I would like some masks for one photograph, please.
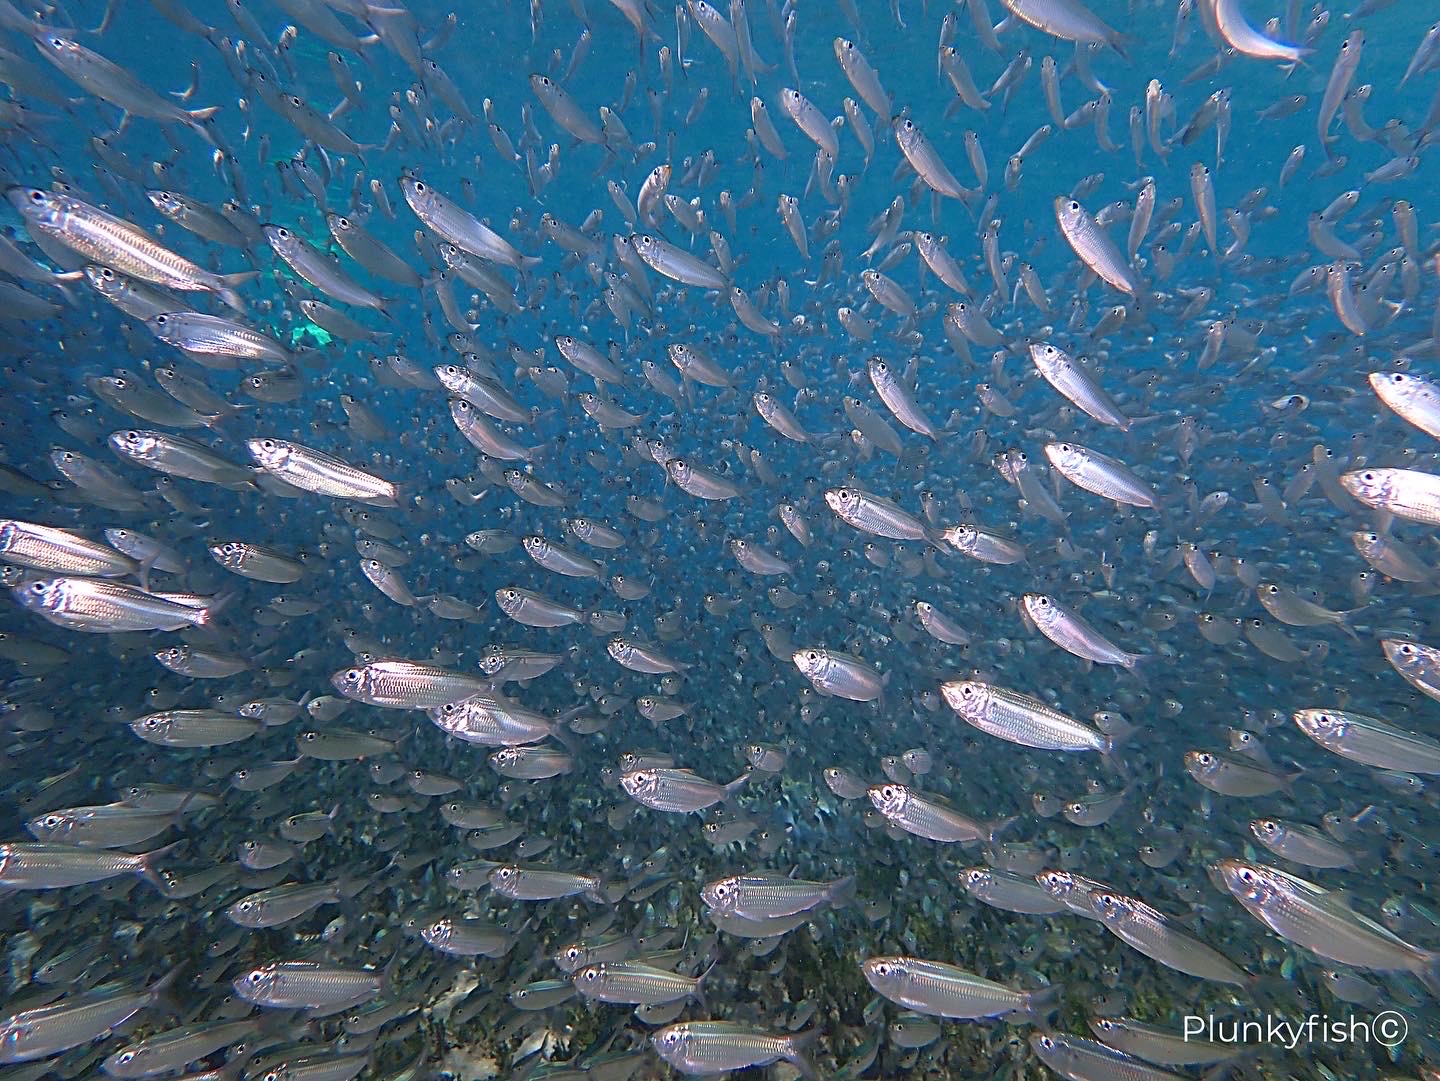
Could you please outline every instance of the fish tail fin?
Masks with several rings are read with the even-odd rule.
[[[1424,966],[1416,975],[1433,996],[1440,998],[1440,951],[1431,951],[1426,956],[1426,962]]]
[[[151,995],[156,1006],[177,1019],[183,1019],[187,1013],[186,1006],[170,992],[188,966],[188,962],[182,961],[167,971],[158,979],[147,987],[146,991]]]
[[[808,1052],[818,1039],[819,1031],[818,1026],[794,1034],[784,1039],[785,1050],[783,1057],[795,1067],[805,1081],[819,1081],[819,1074],[810,1059]]]
[[[1144,686],[1148,687],[1151,673],[1155,664],[1159,657],[1157,652],[1138,654],[1129,654],[1123,666],[1136,680]]]
[[[212,624],[215,617],[235,599],[240,593],[240,589],[232,589],[219,595],[208,605],[198,610],[198,614],[195,621],[197,626],[208,626]]]
[[[704,982],[715,968],[718,963],[718,958],[714,958],[695,979],[694,989],[691,996],[704,1012],[709,1012],[704,992]]]
[[[169,887],[156,871],[154,865],[162,858],[185,842],[176,841],[146,853],[140,857],[140,874],[160,891],[162,895],[169,895]]]
[[[1297,767],[1294,771],[1283,776],[1282,789],[1288,794],[1293,793],[1293,787],[1296,781],[1300,779],[1306,772],[1305,767]]]
[[[740,775],[724,786],[725,796],[722,798],[727,801],[731,800],[748,782],[754,774],[755,770],[747,769]]]
[[[205,108],[192,110],[182,113],[182,122],[197,133],[202,138],[213,147],[219,147],[211,128],[211,121],[215,114],[220,111],[220,105]]]
[[[246,284],[259,276],[260,271],[250,271],[240,272],[219,276],[220,286],[215,292],[226,305],[237,311],[242,313],[246,310],[244,302],[237,292],[239,286]]]
[[[1022,1013],[1034,1023],[1042,1027],[1049,1027],[1059,1008],[1059,999],[1063,989],[1063,985],[1053,984],[1028,992],[1025,996],[1025,1005]]]
[[[856,877],[852,874],[834,882],[828,892],[829,902],[832,908],[839,908],[844,907],[854,902],[856,895]]]
[[[559,718],[551,726],[549,734],[569,752],[573,755],[577,754],[579,750],[579,743],[576,739],[574,734],[568,727],[568,718]]]
[[[983,823],[986,830],[985,838],[988,844],[995,845],[999,836],[1014,823],[1019,820],[1019,816],[1009,816],[1004,818],[993,820]]]

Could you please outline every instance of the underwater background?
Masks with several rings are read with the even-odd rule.
[[[1078,0],[680,4],[593,0],[505,3],[118,0],[33,7],[0,0],[0,354],[0,555],[14,602],[0,605],[0,928],[0,1077],[638,1078],[759,1068],[838,1078],[1437,1077],[1440,497],[1436,198],[1440,36],[1430,4]]]

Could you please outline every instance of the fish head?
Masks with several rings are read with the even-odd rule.
[[[270,438],[254,438],[246,441],[247,449],[258,466],[268,471],[284,470],[288,465],[293,453],[292,445],[286,441]]]
[[[1274,819],[1260,818],[1250,822],[1249,827],[1256,839],[1268,847],[1272,846],[1282,841],[1285,833],[1283,825]]]
[[[265,906],[263,898],[256,898],[252,896],[241,899],[227,908],[227,915],[232,921],[241,926],[252,927],[257,927],[264,914]]]
[[[731,876],[706,884],[701,891],[701,896],[706,905],[717,912],[727,912],[732,910],[738,899],[739,891],[739,881],[737,877]]]
[[[831,667],[831,658],[826,650],[813,647],[806,647],[794,651],[791,658],[800,672],[813,682],[822,681]]]
[[[1239,901],[1250,910],[1263,906],[1276,894],[1274,877],[1259,865],[1232,858],[1222,858],[1211,867],[1212,876]]]
[[[113,448],[123,457],[138,461],[153,460],[159,441],[155,433],[133,429],[112,433],[108,440]]]
[[[892,956],[871,957],[861,963],[862,972],[869,984],[880,993],[897,989],[908,974],[907,969],[902,958]]]
[[[1223,766],[1222,760],[1212,753],[1198,750],[1187,751],[1184,757],[1184,762],[1186,770],[1194,779],[1202,781],[1215,775]]]
[[[57,193],[38,188],[14,186],[7,189],[7,197],[18,213],[28,221],[43,226],[57,227],[62,224],[65,212],[65,199]],[[49,36],[36,42],[41,46],[53,41],[63,42],[64,39]]]
[[[661,788],[661,778],[657,770],[651,769],[638,769],[625,772],[621,776],[621,785],[631,797],[642,801],[645,797],[654,795]]]
[[[872,785],[867,790],[867,795],[875,809],[883,816],[890,819],[900,814],[910,800],[910,791],[905,785],[893,783]]]
[[[331,679],[332,685],[343,695],[348,698],[358,698],[369,694],[373,681],[373,672],[367,667],[352,667],[335,673]]]
[[[490,885],[498,891],[513,890],[519,883],[522,873],[522,869],[514,865],[501,865],[491,870],[489,877]]]
[[[1063,231],[1070,232],[1074,230],[1083,219],[1087,216],[1084,207],[1076,200],[1063,195],[1055,197],[1054,206],[1057,217]]]
[[[298,247],[300,242],[298,237],[287,227],[271,224],[262,226],[262,231],[266,239],[275,251],[282,254],[295,251]]]
[[[21,583],[13,588],[12,592],[18,602],[25,608],[38,612],[63,612],[66,608],[71,590],[68,581],[63,578],[35,580]]]
[[[1073,471],[1079,466],[1082,456],[1074,445],[1062,442],[1046,444],[1044,451],[1051,464],[1062,472]]]
[[[1389,474],[1381,470],[1367,469],[1347,472],[1340,477],[1341,484],[1350,494],[1361,501],[1371,505],[1383,504],[1387,501],[1393,485]]]
[[[232,986],[241,998],[251,1002],[260,1002],[270,997],[278,982],[279,972],[275,965],[266,965],[244,972],[232,981]]]
[[[654,1033],[651,1038],[657,1054],[673,1064],[684,1061],[689,1037],[688,1026],[679,1024],[668,1026]]]
[[[582,993],[592,993],[601,989],[604,981],[605,971],[602,965],[591,965],[583,968],[572,977],[574,984]]]
[[[684,488],[693,475],[693,470],[686,460],[679,458],[670,458],[663,463],[668,475],[677,485]]]
[[[405,198],[417,215],[428,211],[436,205],[437,195],[425,182],[413,177],[405,176],[400,178],[399,183]]]
[[[1121,895],[1107,890],[1091,890],[1089,894],[1089,907],[1099,919],[1108,924],[1118,921],[1131,911],[1128,899]]]
[[[967,680],[949,682],[941,685],[942,695],[953,710],[965,717],[980,717],[984,715],[991,697],[989,687],[980,681]]]
[[[1417,665],[1423,661],[1424,655],[1417,644],[1406,640],[1394,639],[1383,639],[1382,644],[1382,649],[1390,663],[1403,670],[1410,666]]]
[[[37,840],[49,842],[63,841],[75,824],[74,816],[60,811],[51,811],[32,819],[26,823],[26,828]]]
[[[1343,714],[1322,709],[1303,709],[1296,712],[1292,717],[1300,729],[1317,742],[1326,745],[1339,741],[1344,735],[1348,727]]]
[[[1064,899],[1077,885],[1075,877],[1069,872],[1061,869],[1049,869],[1038,873],[1034,876],[1037,884],[1051,897],[1057,899]]]
[[[1057,608],[1047,595],[1028,593],[1024,595],[1023,602],[1027,613],[1036,624],[1048,624],[1054,620],[1058,614]]]

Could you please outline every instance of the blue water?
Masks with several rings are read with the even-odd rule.
[[[196,787],[221,799],[159,839],[183,841],[162,863],[182,878],[233,860],[237,842],[274,833],[289,814],[338,807],[333,834],[307,846],[283,881],[367,880],[359,895],[273,930],[238,933],[223,909],[260,881],[238,869],[198,896],[171,900],[138,879],[4,897],[0,917],[13,945],[1,1016],[34,1004],[33,967],[77,941],[96,951],[67,994],[119,977],[147,984],[183,961],[176,1012],[188,1022],[243,1014],[229,981],[255,965],[310,956],[379,970],[404,953],[388,995],[420,1012],[335,1048],[339,1017],[285,1031],[289,1057],[353,1049],[377,1078],[415,1062],[418,1076],[531,1076],[540,1058],[583,1067],[603,1053],[633,1052],[611,1077],[667,1070],[626,1008],[573,998],[546,1012],[516,1013],[504,996],[521,983],[560,977],[548,957],[614,915],[611,931],[670,932],[690,973],[718,962],[684,1019],[730,1019],[774,1032],[815,1027],[813,1060],[824,1077],[1047,1077],[1023,1023],[956,1021],[919,1051],[886,1034],[900,1008],[873,994],[857,965],[880,953],[940,960],[1016,988],[1062,985],[1054,1031],[1088,1037],[1087,1016],[1123,1014],[1178,1030],[1186,1017],[1405,1016],[1409,1035],[1397,1044],[1308,1040],[1242,1061],[1232,1076],[1357,1078],[1434,1072],[1435,1000],[1415,974],[1352,970],[1375,986],[1367,1003],[1343,1003],[1323,981],[1330,961],[1266,931],[1208,873],[1219,857],[1255,858],[1337,891],[1420,950],[1437,948],[1434,791],[1428,775],[1384,774],[1315,746],[1289,720],[1302,707],[1348,708],[1434,739],[1437,708],[1385,662],[1382,637],[1438,644],[1432,587],[1371,572],[1348,534],[1378,526],[1434,562],[1434,528],[1333,499],[1316,483],[1276,518],[1256,503],[1257,478],[1283,490],[1323,446],[1334,473],[1371,464],[1435,471],[1434,441],[1384,408],[1365,380],[1373,370],[1435,375],[1435,161],[1422,126],[1440,85],[1433,69],[1399,83],[1434,14],[1405,0],[1351,17],[1337,7],[1296,69],[1229,53],[1223,65],[1197,11],[1177,40],[1173,3],[1093,4],[1124,40],[1085,59],[1109,95],[1108,152],[1090,122],[1050,134],[1006,183],[1006,163],[1049,117],[1039,80],[1043,57],[1056,59],[1067,113],[1094,99],[1070,43],[1011,21],[987,52],[963,6],[888,4],[748,6],[758,77],[733,74],[691,17],[656,5],[641,36],[609,2],[466,5],[448,36],[444,5],[409,3],[419,35],[478,119],[464,124],[436,93],[405,102],[418,77],[383,40],[345,54],[365,103],[334,115],[363,157],[319,150],[230,74],[252,66],[323,113],[343,104],[322,39],[267,0],[248,6],[270,43],[249,42],[223,3],[188,5],[212,40],[185,33],[147,3],[62,6],[43,20],[190,109],[218,105],[211,136],[122,114],[62,77],[13,26],[0,45],[71,105],[13,92],[38,118],[6,124],[0,170],[7,184],[57,188],[149,231],[170,249],[221,273],[258,269],[238,314],[201,292],[183,299],[293,345],[302,393],[282,404],[247,398],[243,380],[271,364],[203,368],[78,283],[18,287],[57,306],[48,318],[2,310],[4,464],[52,488],[40,497],[6,484],[5,515],[101,537],[103,527],[132,527],[180,550],[191,568],[151,586],[231,596],[211,627],[174,633],[78,634],[6,605],[0,631],[69,651],[59,664],[4,664],[7,734],[0,814],[9,841],[41,810],[109,802],[143,781]],[[580,714],[572,774],[533,782],[505,778],[418,713],[353,705],[336,721],[297,720],[224,748],[168,749],[140,741],[125,723],[161,707],[233,709],[260,696],[332,695],[331,674],[377,657],[428,661],[469,674],[493,643],[565,654],[558,670],[506,691],[532,709]],[[254,435],[293,439],[403,485],[400,507],[368,512],[396,528],[408,589],[485,606],[481,622],[451,622],[389,600],[362,575],[345,503],[174,480],[179,510],[155,493],[157,474],[116,457],[105,437],[138,421],[95,397],[86,378],[172,365],[249,409],[196,437],[236,464]],[[569,494],[563,511],[523,503],[453,427],[444,392],[381,381],[387,354],[421,368],[461,362],[436,297],[372,277],[331,244],[321,207],[286,171],[298,154],[324,178],[327,208],[354,218],[427,278],[440,264],[397,179],[417,175],[540,263],[524,273],[492,267],[514,290],[515,315],[456,285],[473,344],[536,420],[498,426],[536,453],[528,469]],[[1043,846],[1044,867],[1063,866],[1146,900],[1260,980],[1242,988],[1175,973],[1076,915],[1026,916],[981,905],[955,879],[988,854],[891,830],[866,801],[834,797],[820,771],[837,763],[881,783],[882,759],[918,747],[936,761],[914,784],[981,820],[1017,816],[1003,839]],[[513,850],[475,852],[399,774],[377,782],[368,762],[314,763],[260,795],[231,788],[233,769],[294,757],[300,730],[347,727],[402,740],[387,761],[456,778],[459,798],[501,806],[527,837],[554,841],[534,862],[643,886],[648,868],[668,879],[643,900],[519,902],[447,885],[445,871],[468,858],[518,859]],[[329,301],[378,335],[348,343],[309,324],[297,302],[323,298],[259,242],[247,251],[207,242],[156,214],[144,190],[166,189],[295,230],[387,298],[384,314]],[[874,156],[842,125],[833,203],[813,177],[815,146],[781,109],[780,89],[795,86],[829,118],[856,94],[833,56],[835,37],[851,38],[974,201],[932,198],[868,105]],[[1017,690],[1084,720],[1110,709],[1136,728],[1114,759],[1024,749],[967,726],[938,697],[941,682],[970,677]],[[715,932],[697,889],[722,875],[762,870],[824,880],[856,874],[858,896],[772,943]],[[612,241],[641,228],[711,263],[710,229],[730,247],[734,281],[783,331],[772,340],[744,328],[724,295],[645,272],[654,303],[619,321],[603,300],[608,274],[633,282]],[[856,531],[827,510],[822,491],[845,483],[887,497],[937,529],[970,521],[1026,544],[1029,561],[1008,567]],[[722,784],[741,774],[755,741],[786,749],[784,772],[755,775],[731,804],[694,816],[635,809],[617,780],[621,753],[651,749]],[[1147,289],[1137,301],[1086,274],[1055,222],[1054,198],[1074,193],[1121,247],[1145,177],[1156,185],[1156,219],[1135,263]],[[1291,290],[1300,272],[1334,262],[1311,245],[1306,220],[1350,189],[1360,197],[1333,228],[1358,250],[1351,283],[1404,256],[1362,336],[1345,327],[1325,289]],[[493,595],[509,585],[624,619],[625,634],[692,666],[664,679],[619,667],[587,626],[535,629],[506,618]],[[1289,864],[1254,844],[1247,822],[1263,815],[1318,826],[1330,812],[1360,819],[1345,843],[1374,857],[1350,872]],[[1022,617],[1023,593],[1048,592],[1147,661],[1143,679],[1060,651]],[[1241,578],[1202,588],[1179,561],[1187,542],[1347,615],[1353,630],[1277,623]],[[1071,485],[1045,463],[1044,444],[1066,439],[1123,460],[1158,492],[1158,510],[1120,507]],[[1232,730],[1249,730],[1289,787],[1253,799],[1210,792],[1185,773],[1184,752],[1231,748]],[[535,566],[521,549],[478,555],[463,539],[480,528],[547,536],[650,588],[639,600]],[[885,680],[877,704],[825,697],[765,645],[765,623],[791,643],[858,654]],[[1035,375],[1026,346],[1049,341],[1085,359],[1136,424],[1127,433],[1095,423]],[[1219,211],[1242,207],[1249,239],[1222,262],[1202,237],[1151,250],[1160,222],[1196,223],[1190,169],[1208,166]],[[1175,101],[1160,136],[1169,141],[1217,90],[1228,94],[1229,122],[1165,153],[1132,145],[1128,115],[1154,78]],[[875,219],[902,195],[902,229],[943,235],[974,293],[955,295],[911,251],[865,258]],[[554,348],[566,333],[594,344],[627,374],[610,397],[645,420],[625,431],[597,427],[575,397],[596,387]],[[1337,114],[1327,154],[1315,122],[1342,40],[1360,27],[1367,142]],[[504,959],[457,960],[431,950],[415,933],[426,917],[484,915],[516,936]],[[49,458],[57,447],[89,454],[147,493],[141,510],[107,511],[59,478]],[[636,149],[581,144],[541,107],[528,77],[561,79],[587,118],[615,109]],[[625,222],[605,187],[613,180],[633,202],[652,169],[671,163],[670,191],[704,211],[695,239],[661,206],[655,228]],[[956,47],[983,93],[1023,54],[1032,68],[982,113],[960,104],[936,65],[942,18],[954,11]],[[247,581],[214,564],[204,546],[237,539],[303,557],[307,573],[293,586]],[[947,434],[934,442],[899,426],[872,389],[864,361],[874,354],[915,377],[915,397]],[[696,343],[733,376],[732,389],[691,385],[680,408],[644,382],[642,360],[678,379],[666,347]],[[646,437],[742,486],[738,498],[711,502],[684,493],[643,450]],[[253,667],[227,679],[188,679],[159,667],[152,653],[180,641],[245,656]],[[1094,829],[1037,814],[1033,797],[1128,790],[1120,811]],[[1068,517],[1058,526],[1024,507],[994,461],[1022,450]],[[1286,664],[1246,639],[1219,646],[1196,629],[1204,612],[1282,633],[1307,657]],[[901,458],[851,439],[843,397],[858,397],[900,431]],[[954,300],[980,308],[1005,342],[957,352],[941,321]],[[764,389],[793,409],[815,440],[786,442],[755,413],[750,396]],[[128,1038],[118,1034],[62,1051],[59,1076],[88,1076]],[[873,300],[859,272],[880,265],[920,309],[904,320]],[[915,620],[914,601],[929,600],[969,631],[968,646],[934,642]],[[65,271],[85,263],[36,246],[8,201],[0,227],[33,261]],[[542,214],[588,234],[602,256],[590,266],[541,234]],[[741,537],[794,563],[786,576],[752,576],[730,554]],[[624,549],[585,548],[561,529],[578,514],[620,529]],[[347,430],[342,393],[369,405],[392,431],[373,441]],[[782,193],[799,197],[811,255],[801,259],[775,208]],[[758,93],[789,153],[778,161],[747,131]],[[675,722],[645,721],[633,700],[663,691],[691,708]],[[754,817],[747,840],[715,850],[701,825]],[[1207,330],[1223,319],[1247,331],[1203,368]],[[570,391],[553,400],[521,370],[534,364],[564,371]],[[1294,40],[1283,5],[1248,3],[1248,18]],[[1391,207],[1414,206],[1420,250],[1404,254]],[[778,504],[795,503],[815,537],[803,548],[779,522]],[[1003,291],[987,269],[980,234],[993,223],[1004,265]],[[1022,263],[1037,273],[1053,311],[1042,313],[1017,286]],[[286,619],[268,604],[278,594],[320,601],[315,614]],[[392,130],[392,109],[431,124],[423,144]],[[653,525],[627,513],[627,496],[659,501],[667,515]],[[1419,165],[1394,183],[1365,175],[1410,152]],[[842,305],[874,324],[868,344],[841,328]],[[1138,855],[1157,836],[1178,854],[1158,870]],[[98,160],[93,135],[129,159],[130,177]],[[1013,402],[1013,417],[982,407],[981,382]],[[989,168],[982,186],[965,153],[972,131]],[[1297,93],[1306,104],[1280,120],[1257,114]],[[393,815],[366,802],[376,791],[405,798]],[[1283,188],[1280,170],[1298,144],[1305,159]],[[1230,499],[1210,518],[1196,504],[1215,491]],[[140,1035],[176,1022],[147,1009]],[[1186,417],[1199,435],[1193,455],[1180,452]],[[502,158],[487,117],[520,152]],[[1090,332],[1118,304],[1122,326]],[[711,154],[704,182],[683,179]]]

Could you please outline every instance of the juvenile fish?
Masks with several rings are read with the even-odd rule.
[[[871,702],[883,696],[885,682],[880,673],[862,659],[851,654],[815,647],[795,649],[792,659],[799,670],[820,693],[859,702]]]
[[[874,808],[888,821],[911,834],[944,843],[968,843],[991,840],[1010,820],[986,822],[970,818],[937,799],[927,797],[916,790],[901,784],[870,785],[867,794]]]
[[[1075,656],[1098,663],[1121,666],[1132,672],[1136,671],[1141,662],[1147,659],[1147,655],[1127,652],[1112,643],[1077,613],[1046,595],[1027,593],[1022,600],[1026,612],[1042,634],[1061,648]]]
[[[654,810],[676,813],[694,813],[729,799],[749,781],[751,774],[748,770],[727,784],[720,784],[699,776],[689,769],[671,768],[644,768],[629,771],[621,775],[621,784],[627,794],[638,803]]]
[[[713,1075],[755,1066],[765,1066],[783,1059],[795,1067],[806,1081],[818,1081],[818,1074],[805,1055],[805,1049],[815,1038],[815,1030],[781,1036],[741,1024],[723,1021],[687,1021],[663,1027],[652,1034],[651,1042],[659,1056],[680,1072],[689,1075]]]
[[[67,629],[95,633],[118,633],[155,630],[174,631],[186,626],[207,626],[226,598],[204,598],[198,606],[169,599],[126,584],[91,578],[60,577],[25,582],[13,588],[12,592],[19,604],[57,625]]]
[[[338,671],[331,678],[332,685],[344,696],[374,706],[388,708],[422,710],[436,709],[490,690],[489,681],[425,663],[402,660],[384,660]]]
[[[384,507],[398,506],[399,486],[373,475],[332,456],[294,442],[271,438],[254,438],[246,441],[247,448],[260,469],[294,487],[312,493]]]
[[[882,956],[868,958],[860,963],[861,971],[872,988],[892,1002],[925,1015],[959,1019],[1018,1017],[1039,1023],[1052,1011],[1061,989],[1052,987],[1030,992],[1021,992],[945,963],[906,956]]]
[[[1056,710],[1040,701],[996,685],[980,681],[956,681],[942,684],[941,690],[946,701],[963,720],[982,731],[1013,743],[1038,749],[1073,752],[1094,751],[1109,755],[1114,749],[1112,738]]]

